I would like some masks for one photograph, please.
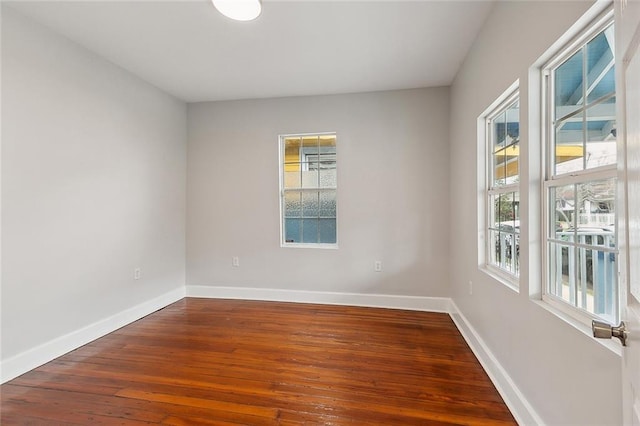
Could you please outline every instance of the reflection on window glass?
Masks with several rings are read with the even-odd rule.
[[[283,244],[336,244],[337,240],[336,223],[337,165],[336,138],[335,134],[323,134],[319,135],[293,135],[281,137],[282,163],[283,174],[282,178]]]

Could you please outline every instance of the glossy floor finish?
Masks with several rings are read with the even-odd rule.
[[[58,425],[143,424],[190,425],[372,425],[516,424],[513,417],[447,314],[381,309],[303,304],[187,298],[59,358],[1,386],[1,425],[26,424]]]

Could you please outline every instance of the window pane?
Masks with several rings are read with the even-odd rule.
[[[506,125],[507,141],[507,145],[515,143],[519,141],[519,101],[517,101],[509,107],[506,111]]]
[[[554,174],[558,175],[583,170],[584,166],[584,162],[583,158],[584,152],[584,131],[583,114],[579,113],[565,121],[559,122],[556,128],[555,143],[555,163]]]
[[[300,156],[301,138],[297,137],[290,138],[286,138],[284,142],[285,146],[285,163],[289,164],[290,163],[297,163],[301,161]]]
[[[496,198],[497,203],[495,205],[494,209],[500,226],[505,225],[511,226],[511,230],[513,230],[515,220],[519,219],[519,198],[518,193],[513,192],[502,194]]]
[[[588,311],[593,312],[593,275],[592,250],[581,247],[576,247],[577,255],[577,286],[576,303],[577,307]]]
[[[614,38],[614,27],[611,25],[588,43],[586,48],[587,58],[587,98],[589,103],[609,94],[615,93],[615,67],[614,48],[613,44]]]
[[[587,146],[586,165],[587,169],[604,166],[616,163],[616,116],[615,118],[616,111],[615,96],[606,102],[597,104],[587,109]]]
[[[285,217],[289,218],[294,217],[300,217],[302,213],[301,205],[301,193],[297,191],[286,191],[285,194],[285,198],[284,213]]]
[[[519,182],[519,145],[516,143],[509,146],[504,149],[505,173],[505,184],[511,184]]]
[[[510,264],[511,254],[510,234],[502,232],[498,232],[496,242],[496,249],[497,265],[502,268],[507,270],[511,269],[507,266]]]
[[[336,191],[321,191],[320,194],[319,216],[321,217],[336,218]]]
[[[334,188],[337,186],[336,177],[336,162],[337,158],[336,155],[335,136],[331,135],[331,136],[324,135],[319,138],[319,155],[318,159],[319,177],[319,187],[324,188]]]
[[[503,247],[500,240],[500,235],[499,231],[491,229],[489,232],[489,240],[491,245],[489,249],[490,264],[497,266],[500,266],[501,259],[504,257],[503,252]]]
[[[553,243],[549,243],[549,293],[561,298],[571,304],[575,306],[576,296],[576,281],[575,258],[575,252],[574,247]]]
[[[589,248],[577,247],[577,273],[578,277],[577,296],[577,306],[587,311],[601,316],[614,318],[617,317],[618,296],[617,291],[616,273],[617,269],[615,253],[608,252]]]
[[[319,172],[320,188],[333,188],[337,186],[336,163],[334,162],[320,162],[319,165]]]
[[[616,254],[611,252],[607,252],[595,250],[591,250],[593,285],[593,310],[589,311],[603,317],[612,322],[618,322],[619,297],[618,293],[617,272]]]
[[[303,230],[302,241],[304,243],[318,243],[318,219],[302,219],[303,224],[302,226]]]
[[[506,112],[503,111],[497,116],[492,120],[493,130],[493,145],[495,149],[506,146],[506,137],[507,133],[506,124]]]
[[[319,215],[319,196],[318,192],[312,191],[314,192],[302,192],[302,212],[303,217],[308,218],[317,218]]]
[[[301,187],[301,173],[300,152],[302,140],[298,137],[293,137],[291,138],[286,138],[284,142],[285,147],[284,150],[284,188],[297,188]]]
[[[336,244],[336,219],[319,219],[319,243],[331,243]]]
[[[554,74],[555,102],[555,112],[554,119],[558,120],[579,109],[583,103],[583,50],[581,49],[572,56],[555,70]]]
[[[507,170],[507,163],[506,148],[499,148],[498,151],[494,151],[493,158],[493,186],[498,187],[506,184]]]
[[[301,232],[302,220],[298,219],[286,218],[284,224],[285,222],[285,242],[290,243],[297,243],[301,242]]]
[[[555,209],[555,229],[550,233],[567,244],[550,243],[549,259],[550,271],[549,292],[562,298],[574,306],[606,318],[616,319],[617,315],[617,299],[616,264],[615,253],[608,251],[615,248],[615,178],[612,178],[551,188],[551,202]]]
[[[572,236],[573,229],[575,226],[574,218],[575,206],[575,185],[568,185],[566,186],[555,187],[550,189],[550,196],[551,216],[549,235],[557,239],[568,241]]]
[[[506,139],[507,146],[505,149],[506,184],[510,184],[515,183],[519,181],[519,101],[517,101],[506,110],[506,130],[507,134]]]
[[[489,194],[489,205],[490,207],[488,213],[489,216],[488,221],[488,228],[497,230],[499,226],[497,211],[499,210],[496,207],[498,204],[499,195]]]
[[[309,163],[303,163],[302,165],[303,169],[302,174],[302,188],[317,188],[319,183],[318,180],[318,169],[316,168],[308,171]]]
[[[333,134],[329,134],[325,135],[320,135],[319,138],[319,143],[321,147],[331,147],[335,148],[336,146],[336,136]]]
[[[307,137],[302,137],[302,151],[303,155],[301,159],[304,162],[309,160],[305,157],[310,155],[314,156],[318,155],[319,142],[319,138],[316,136],[311,136]]]
[[[297,162],[293,167],[286,167],[290,165],[285,165],[284,180],[284,188],[300,188],[301,184],[301,174],[299,169],[299,165]],[[286,171],[289,169],[295,171]]]
[[[496,228],[494,229],[499,229],[500,225],[501,217],[501,204],[500,199],[501,195],[496,195],[496,196],[492,198],[493,204],[492,215],[494,222],[492,222],[492,225]]]
[[[513,274],[517,274],[519,271],[519,235],[511,232],[498,231],[500,232],[494,232],[494,240],[496,244],[495,251],[496,265],[505,270]]]
[[[319,140],[317,136],[310,137],[302,137],[301,159],[302,163],[301,165],[302,169],[302,188],[317,188],[319,185],[318,168],[319,146],[318,144]]]
[[[490,197],[493,204],[493,209],[489,231],[489,240],[494,246],[489,249],[490,263],[515,275],[519,274],[519,255],[520,233],[519,208],[519,192],[511,192]]]
[[[507,107],[495,117],[490,120],[492,144],[491,159],[491,186],[496,187],[508,184],[518,183],[519,179],[519,166],[518,162],[519,152],[519,101],[517,100]]]
[[[612,67],[603,75],[601,80],[595,82],[591,92],[587,95],[588,103],[592,103],[608,95],[615,93],[615,69],[616,68]]]
[[[615,247],[614,233],[615,227],[615,203],[616,181],[615,177],[608,179],[588,182],[577,185],[578,197],[578,211],[577,224],[579,232],[592,232],[607,237],[611,244],[610,247]],[[589,242],[589,244],[600,245],[603,243]]]

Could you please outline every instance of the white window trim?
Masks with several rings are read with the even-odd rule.
[[[306,189],[313,191],[324,189],[334,190],[336,193],[336,243],[293,243],[285,241],[284,192],[285,192],[284,183],[284,163],[285,155],[283,142],[285,138],[294,137],[317,136],[323,136],[330,135],[335,136],[337,141],[337,132],[313,132],[309,133],[288,133],[278,135],[278,152],[279,174],[279,224],[280,244],[281,248],[327,249],[339,249],[338,200],[338,186],[330,188],[300,188],[304,191]],[[337,142],[336,144],[336,154],[337,152]],[[335,173],[338,174],[337,168]]]
[[[549,145],[554,139],[552,120],[549,109],[551,105],[549,100],[553,98],[553,88],[550,82],[552,70],[558,67],[584,46],[590,40],[614,22],[613,5],[609,5],[590,22],[585,23],[568,42],[557,47],[549,60],[540,67],[542,96],[541,109],[541,150],[542,182],[540,194],[542,203],[541,224],[542,260],[541,264],[542,276],[541,302],[549,307],[550,311],[569,322],[578,321],[581,331],[585,325],[589,327],[588,334],[590,330],[591,321],[595,319],[602,320],[602,318],[579,307],[574,306],[559,297],[549,293],[550,268],[548,256],[550,209],[549,202],[550,188],[584,182],[612,178],[617,178],[617,168],[616,164],[558,175],[553,174],[554,160],[552,150]],[[615,229],[615,237],[618,242],[618,225]],[[618,247],[615,252],[619,253]]]
[[[513,274],[491,263],[491,250],[495,250],[493,240],[490,236],[491,212],[492,206],[488,199],[493,195],[515,192],[520,193],[521,178],[518,182],[493,188],[491,184],[492,176],[492,154],[493,146],[489,121],[498,115],[520,97],[519,81],[515,81],[480,117],[481,131],[480,137],[484,139],[483,148],[481,157],[482,165],[484,169],[482,186],[483,190],[482,210],[481,233],[484,237],[481,260],[480,264],[483,271],[515,292],[519,292],[520,275]]]

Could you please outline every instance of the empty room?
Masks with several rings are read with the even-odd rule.
[[[636,425],[640,423],[640,56],[640,0],[459,0],[271,0],[1,1],[1,269],[0,424],[5,425],[92,425],[96,424],[235,425]]]

